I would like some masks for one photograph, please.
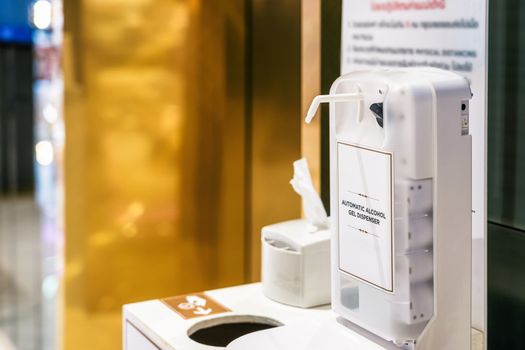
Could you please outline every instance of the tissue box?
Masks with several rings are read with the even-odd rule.
[[[307,220],[299,219],[279,223],[263,227],[261,236],[262,244],[262,281],[264,294],[271,299],[286,304],[306,308],[330,303],[330,230],[316,230]]]

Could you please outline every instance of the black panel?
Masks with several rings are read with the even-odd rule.
[[[525,349],[525,181],[525,138],[521,135],[525,135],[525,55],[524,46],[525,20],[525,2],[518,0],[489,1],[488,128],[488,278],[488,341],[489,349]]]
[[[332,84],[340,75],[341,37],[342,1],[321,1],[321,94],[328,94]],[[324,205],[328,213],[330,212],[330,180],[329,169],[330,165],[329,148],[329,108],[328,104],[321,104],[321,197]]]
[[[506,0],[502,1],[490,1],[489,18],[489,58],[488,87],[489,91],[488,106],[488,206],[489,220],[495,222],[525,230],[525,168],[525,97],[525,58],[524,43],[525,23],[523,19],[525,14],[525,2],[518,0]]]
[[[488,231],[488,345],[488,349],[498,350],[525,349],[525,234],[521,231],[495,224],[488,224]]]
[[[21,45],[1,44],[0,49],[0,171],[0,188],[3,193],[9,192],[13,193],[30,191],[34,188],[33,161],[33,115],[32,92],[32,47],[27,45]]]

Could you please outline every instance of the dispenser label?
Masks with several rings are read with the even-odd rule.
[[[185,319],[187,319],[223,313],[232,311],[205,293],[195,293],[193,294],[183,295],[161,299],[160,300],[167,306]]]
[[[350,144],[338,143],[337,147],[338,173],[338,226],[339,270],[383,290],[390,292],[394,292],[393,248],[392,189],[393,157],[392,153]]]

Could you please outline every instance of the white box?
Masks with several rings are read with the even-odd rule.
[[[312,231],[313,226],[303,219],[283,222],[263,227],[261,236],[262,244],[262,274],[263,292],[270,299],[286,304],[306,308],[330,303],[330,230]]]

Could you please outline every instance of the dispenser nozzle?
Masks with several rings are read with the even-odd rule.
[[[314,117],[317,111],[319,106],[321,103],[338,102],[344,102],[354,100],[359,100],[364,98],[364,95],[360,93],[343,93],[345,94],[325,95],[319,95],[314,98],[308,110],[305,120],[306,123],[310,123]]]

